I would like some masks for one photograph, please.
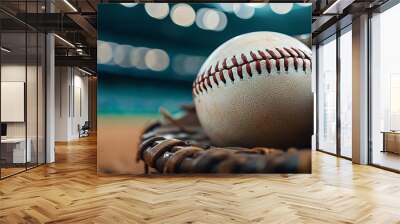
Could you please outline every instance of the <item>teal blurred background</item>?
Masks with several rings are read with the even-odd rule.
[[[138,115],[157,116],[160,105],[172,112],[179,111],[179,105],[192,102],[192,83],[200,67],[209,54],[222,43],[240,34],[257,31],[272,31],[284,33],[295,37],[309,45],[311,41],[311,4],[275,3],[271,4],[259,3],[194,3],[190,4],[180,3],[148,3],[144,4],[130,3],[117,3],[113,4],[100,4],[98,10],[98,116],[134,116]]]

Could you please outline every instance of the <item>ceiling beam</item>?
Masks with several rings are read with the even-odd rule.
[[[68,14],[67,16],[83,29],[87,34],[88,36],[92,38],[96,38],[97,36],[97,30],[90,24],[86,18],[85,18],[80,14]]]
[[[331,24],[329,24],[327,23],[337,16],[320,16],[316,21],[312,23],[312,33],[315,33],[325,28]]]
[[[337,0],[335,1],[334,1],[328,6],[324,9],[322,14],[326,14],[324,15],[331,14],[342,14],[344,10],[354,2],[356,1],[354,0]]]
[[[90,56],[55,56],[55,65],[58,66],[72,66],[87,67],[94,71],[96,71],[97,63],[96,58],[94,58]]]
[[[54,32],[75,31],[79,31],[83,29],[79,26],[72,20],[68,17],[61,13],[19,13],[15,16],[38,30],[45,32]]]
[[[87,19],[83,16],[82,15],[80,9],[76,7],[78,6],[72,5],[73,1],[68,1],[69,5],[68,3],[67,5],[65,1],[55,1],[54,3],[55,7],[61,10],[66,16],[77,24],[85,33],[89,38],[86,40],[90,46],[96,46],[96,42],[95,40],[97,37],[97,32],[96,28],[91,25]],[[78,12],[77,12],[70,7],[69,4],[70,4],[75,8],[77,8]]]

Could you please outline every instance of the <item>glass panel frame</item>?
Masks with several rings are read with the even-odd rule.
[[[350,24],[336,31],[336,33],[317,44],[317,54],[316,58],[317,68],[317,103],[316,107],[317,121],[317,150],[323,152],[352,161],[352,125],[352,69],[352,24]],[[330,71],[329,80],[324,80],[324,70],[323,65],[324,55],[325,53],[325,59],[328,58],[328,70]],[[328,85],[325,81],[330,82],[328,89],[329,97],[326,96],[327,92],[324,85]],[[329,47],[328,53],[324,52],[327,44]],[[329,113],[324,115],[323,111],[329,109]],[[329,128],[323,126],[326,124],[329,124]],[[320,51],[321,45],[323,49]]]
[[[317,51],[318,51],[317,63],[318,63],[317,69],[318,81],[318,109],[318,122],[317,149],[321,151],[327,152],[332,154],[336,154],[337,148],[337,126],[336,122],[337,118],[336,113],[336,100],[337,102],[336,85],[337,72],[336,55],[337,50],[336,35],[331,36],[331,37],[319,44]]]
[[[33,31],[29,31],[27,34],[27,53],[28,51],[27,59],[27,78],[26,82],[27,88],[27,96],[26,100],[27,108],[26,106],[27,120],[27,150],[30,149],[31,153],[29,153],[30,157],[27,161],[27,167],[30,168],[37,166],[38,154],[38,146],[37,142],[38,128],[38,116],[37,112],[38,102],[38,64],[38,51],[37,47],[38,43],[38,37],[37,32]]]
[[[340,151],[339,155],[343,157],[351,159],[352,157],[352,25],[349,25],[341,31],[339,39],[340,45],[339,43],[340,73],[340,80],[339,84],[340,86],[339,97],[340,107],[339,105],[340,117],[340,127],[339,125],[340,133]]]
[[[24,82],[23,105],[23,122],[16,122],[8,121],[2,123],[7,123],[7,134],[0,145],[0,180],[46,163],[46,40],[46,34],[20,21],[15,20],[15,25],[10,29],[1,29],[2,22],[0,25],[0,45],[10,51],[1,50],[0,59],[0,81]],[[28,7],[26,1],[22,1],[18,3],[18,10],[21,15],[26,12],[31,13],[44,13],[47,9],[42,7],[47,2],[43,0],[30,1]],[[18,166],[22,166],[17,170],[5,169],[4,166],[15,165],[17,160],[23,162],[18,162]],[[12,162],[6,164],[1,158],[7,156],[7,160]],[[8,143],[9,140],[22,139],[16,143]],[[10,21],[14,21],[14,17],[4,14],[4,17],[10,18]],[[11,152],[10,155],[5,154],[5,150]],[[4,45],[6,41],[9,48]],[[0,111],[3,109],[0,103]],[[12,144],[19,146],[15,147]],[[0,91],[2,86],[0,84]],[[21,154],[14,153],[17,152]]]
[[[369,146],[369,164],[400,173],[400,120],[398,121],[397,117],[400,113],[399,109],[400,105],[397,105],[400,94],[400,84],[396,82],[398,79],[400,83],[400,70],[395,60],[397,57],[397,53],[400,49],[397,41],[400,36],[393,28],[400,17],[400,3],[384,10],[377,14],[373,14],[369,21],[371,25],[369,34],[371,39],[370,46],[370,71],[369,84],[370,88],[369,111],[369,140],[371,143]],[[398,100],[393,101],[394,98]]]
[[[26,32],[3,32],[1,35],[1,45],[9,47],[10,51],[6,52],[2,51],[1,66],[0,88],[2,93],[2,98],[4,99],[9,96],[3,94],[14,94],[16,100],[15,104],[24,104],[17,108],[23,107],[23,117],[19,116],[15,116],[15,118],[1,118],[2,125],[6,125],[6,132],[2,138],[0,146],[2,153],[2,178],[14,175],[27,169],[26,163],[28,159],[30,151],[27,148],[27,131],[26,100],[26,95],[27,87],[26,83],[27,73],[27,39]],[[4,104],[0,106],[0,111],[4,114],[8,114],[7,109]],[[8,86],[8,89],[4,89]],[[14,90],[13,92],[8,92]]]

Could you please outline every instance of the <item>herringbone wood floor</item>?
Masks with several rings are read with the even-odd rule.
[[[275,175],[220,177],[144,177],[122,176],[107,177],[96,176],[96,139],[92,137],[80,141],[57,145],[57,163],[43,166],[4,180],[0,182],[0,223],[172,223],[375,223],[400,223],[400,175],[375,168],[366,166],[353,165],[348,161],[318,152],[313,153],[313,175]]]

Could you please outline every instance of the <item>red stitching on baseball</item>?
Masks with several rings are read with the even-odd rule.
[[[233,64],[235,67],[239,66],[238,62],[237,61],[236,56],[233,56],[231,60]]]
[[[205,84],[204,80],[201,84],[203,85],[201,85],[202,89],[204,89],[205,92],[207,90]]]
[[[225,83],[223,84],[226,84],[226,81],[222,71],[220,71],[219,74],[221,81]]]
[[[215,75],[216,74],[215,72],[212,76],[214,81],[214,84],[215,82],[218,87],[219,85],[219,84]]]
[[[261,57],[265,60],[268,73],[271,73],[271,64],[268,57],[263,51],[260,50],[258,51]]]
[[[242,78],[243,80],[242,66],[238,66],[237,68],[237,72],[241,80]]]
[[[210,80],[210,76],[208,76],[206,80],[207,84],[211,89],[212,87]]]
[[[215,72],[218,72],[219,70],[219,61],[217,61],[215,68]]]
[[[247,56],[246,58],[245,54],[242,53],[241,56],[242,61],[246,64],[248,63]]]
[[[285,71],[288,71],[289,67],[288,56],[286,52],[282,49],[276,48],[276,49],[281,55],[282,57],[283,55],[284,63],[284,67]]]
[[[275,61],[275,65],[277,69],[277,71],[280,71],[280,60],[279,62],[280,57],[277,56],[275,52],[271,50],[267,50],[267,51],[272,57]]]
[[[290,56],[293,57],[294,66],[296,71],[298,71],[298,54],[294,51],[292,49],[284,48],[288,53],[289,51]]]
[[[304,54],[305,53],[295,48],[291,48],[293,51],[297,53],[297,54],[300,58],[301,61],[302,59],[303,65],[303,70],[307,69],[306,68],[306,60],[305,62],[306,55]],[[307,55],[307,59],[310,60],[308,57]]]
[[[223,62],[223,69],[228,69],[227,62],[227,58],[225,58]]]
[[[244,66],[249,77],[254,76],[250,64],[254,62],[257,73],[261,75],[262,69],[261,61],[265,61],[265,66],[268,73],[271,73],[273,65],[276,67],[277,71],[281,71],[281,64],[280,60],[283,59],[284,70],[289,71],[289,59],[293,59],[293,65],[295,70],[298,71],[299,67],[299,61],[302,61],[302,70],[306,72],[307,66],[311,67],[311,60],[310,56],[300,49],[298,49],[291,47],[293,48],[275,48],[274,50],[268,49],[255,51],[257,52],[250,51],[251,61],[249,61],[246,55],[242,53],[240,57],[243,63],[239,63],[235,55],[230,58],[224,58],[222,62],[222,68],[220,68],[220,60],[215,64],[214,71],[212,70],[213,64],[199,75],[198,76],[193,84],[193,94],[196,95],[213,87],[211,83],[211,76],[215,85],[219,86],[218,75],[220,80],[226,85],[226,80],[224,74],[224,70],[226,71],[229,78],[233,83],[235,80],[233,69],[236,68],[236,72],[240,79],[243,79],[243,66]],[[230,60],[233,64],[228,66],[227,61]],[[271,62],[272,60],[276,62],[273,64]],[[258,58],[256,52],[259,56]]]
[[[249,63],[247,63],[246,66],[246,70],[249,76],[252,77],[252,73],[251,68]]]
[[[255,61],[256,65],[256,69],[259,75],[261,72],[261,64],[259,60],[257,60]]]
[[[258,60],[257,56],[256,55],[256,54],[251,51],[250,50],[250,54],[254,61]]]
[[[233,75],[232,68],[230,68],[226,71],[228,71],[228,75],[232,82],[234,81],[234,76]]]

